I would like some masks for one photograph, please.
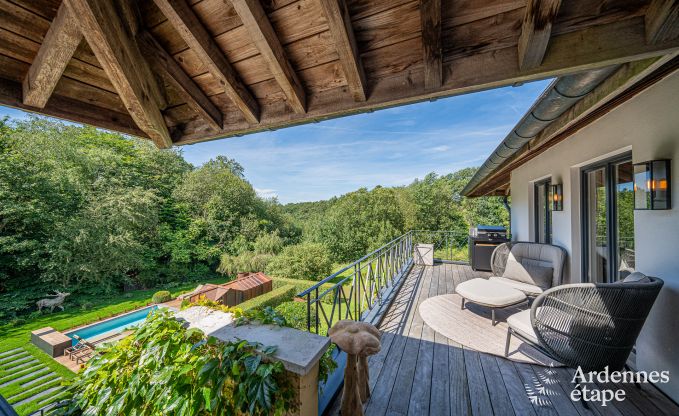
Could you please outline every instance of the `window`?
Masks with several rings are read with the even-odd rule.
[[[551,180],[549,179],[535,183],[534,187],[535,203],[535,241],[539,243],[551,244],[552,238],[552,224],[551,199],[550,195],[551,187]]]
[[[583,261],[583,274],[587,281],[601,283],[618,281],[635,270],[634,223],[634,210],[633,167],[630,154],[585,168],[582,175]]]

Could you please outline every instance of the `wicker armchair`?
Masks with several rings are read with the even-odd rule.
[[[511,337],[513,334],[523,340],[534,344],[544,352],[565,365],[573,367],[581,366],[584,371],[592,371],[601,370],[608,365],[611,370],[618,370],[623,368],[650,311],[663,285],[663,281],[659,278],[647,277],[646,282],[621,282],[605,284],[570,284],[551,288],[536,298],[531,309],[510,316],[507,321],[509,325],[505,352],[507,356]]]

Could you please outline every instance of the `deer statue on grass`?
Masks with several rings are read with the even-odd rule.
[[[54,296],[54,298],[49,299],[42,299],[36,302],[37,307],[39,312],[44,308],[50,307],[50,313],[53,312],[54,308],[57,307],[64,311],[63,303],[66,297],[70,295],[70,293],[64,293],[59,291],[55,291],[56,294],[52,295],[46,295],[49,296]]]

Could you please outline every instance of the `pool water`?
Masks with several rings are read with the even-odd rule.
[[[65,334],[72,338],[76,335],[81,338],[92,341],[122,332],[127,329],[135,327],[139,325],[145,321],[149,314],[158,308],[158,306],[151,306],[98,323],[81,328]],[[73,338],[73,346],[78,342]]]

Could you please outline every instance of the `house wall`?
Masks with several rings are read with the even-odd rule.
[[[637,342],[636,366],[640,370],[669,370],[671,382],[657,386],[675,400],[679,400],[679,300],[679,73],[675,73],[617,108],[589,126],[512,172],[511,183],[512,207],[512,233],[515,240],[534,241],[533,182],[551,176],[553,183],[563,183],[564,195],[564,211],[553,213],[553,243],[565,248],[569,253],[565,281],[578,282],[582,281],[581,268],[580,169],[594,162],[631,150],[634,163],[663,158],[672,159],[672,209],[665,211],[635,211],[636,269],[644,273],[662,278],[665,284]]]

